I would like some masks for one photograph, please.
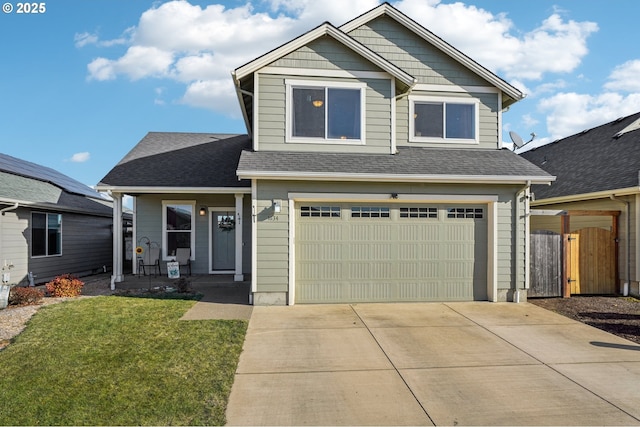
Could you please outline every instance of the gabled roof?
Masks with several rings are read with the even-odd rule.
[[[238,180],[235,171],[242,150],[250,148],[250,141],[247,135],[163,132],[150,132],[96,185],[99,191],[116,191],[132,193],[141,192],[167,192],[178,191],[205,192],[227,188],[232,192],[236,189],[250,187],[250,182]]]
[[[416,34],[420,37],[440,50],[444,53],[458,62],[462,65],[486,80],[504,92],[507,96],[503,98],[503,108],[504,108],[524,98],[522,92],[451,45],[386,2],[381,5],[371,10],[341,26],[340,30],[348,33],[375,19],[385,15],[393,19]]]
[[[0,204],[6,205],[15,204],[43,209],[49,209],[59,211],[69,211],[94,215],[108,216],[112,215],[111,201],[106,199],[101,194],[87,186],[53,169],[0,153]]]
[[[460,149],[440,149],[416,147],[401,147],[396,155],[380,154],[313,153],[305,152],[259,151],[244,151],[240,159],[237,173],[240,178],[303,179],[314,179],[349,181],[401,181],[479,183],[495,183],[502,184],[534,182],[539,183],[550,183],[554,177],[508,150]]]
[[[620,133],[625,129],[631,126],[640,119],[640,112],[559,140],[523,153],[521,156],[550,173],[557,176],[557,180],[552,186],[535,188],[536,200],[556,198],[621,190],[640,192],[639,172],[640,168],[640,129]]]
[[[329,36],[373,63],[408,86],[413,86],[416,82],[415,78],[346,34],[328,22],[325,23],[287,43],[265,54],[238,68],[233,72],[234,80],[239,81],[273,62],[318,39],[324,36]]]
[[[31,179],[50,183],[68,192],[93,198],[104,199],[103,196],[91,188],[51,168],[40,165],[0,153],[0,171],[8,172],[17,175],[23,176]]]

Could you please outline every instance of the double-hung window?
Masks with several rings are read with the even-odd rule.
[[[32,215],[31,238],[31,253],[33,257],[58,256],[62,254],[62,215],[50,213],[38,213],[34,212]]]
[[[461,98],[449,98],[421,97],[410,97],[410,141],[415,142],[478,143],[478,102],[474,100]]]
[[[365,144],[364,132],[365,119],[364,119],[366,83],[334,82],[330,83],[311,81],[286,80],[287,94],[287,142],[319,142]]]
[[[163,254],[165,259],[175,256],[177,248],[190,248],[193,252],[195,245],[195,201],[163,201]]]

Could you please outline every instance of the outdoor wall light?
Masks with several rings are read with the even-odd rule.
[[[201,216],[205,216],[206,214],[206,208],[207,207],[201,206],[199,210],[199,215]]]
[[[272,202],[273,208],[275,213],[280,213],[282,208],[282,201],[277,199],[274,199]]]

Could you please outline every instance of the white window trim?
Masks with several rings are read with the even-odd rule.
[[[334,144],[345,145],[366,145],[366,91],[367,85],[363,82],[352,82],[319,80],[305,80],[285,79],[286,91],[286,137],[285,142],[290,143]],[[340,139],[295,137],[292,135],[293,121],[293,111],[292,107],[293,103],[293,96],[292,92],[294,87],[313,88],[340,88],[359,89],[361,106],[360,111],[361,116],[360,119],[361,128],[360,133],[360,139],[348,139],[344,140]]]
[[[162,207],[162,260],[165,261],[173,260],[175,258],[167,255],[167,219],[166,210],[168,205],[188,205],[192,207],[191,224],[191,259],[195,259],[195,255],[196,217],[196,200],[162,200]]]
[[[31,241],[29,247],[29,256],[33,259],[40,258],[44,258],[59,257],[63,256],[63,213],[50,212],[32,211],[30,221]],[[40,214],[45,215],[45,223],[46,227],[45,238],[45,255],[33,255],[33,214]],[[60,254],[49,254],[48,248],[49,244],[49,226],[48,219],[49,215],[60,215]]]
[[[447,97],[440,97],[417,95],[411,95],[409,98],[409,142],[422,142],[431,143],[454,144],[479,144],[479,100],[471,98]],[[414,118],[415,112],[415,102],[439,102],[443,103],[468,104],[474,106],[474,113],[475,139],[425,137],[415,136],[415,122]],[[446,130],[446,123],[444,123],[445,128]]]

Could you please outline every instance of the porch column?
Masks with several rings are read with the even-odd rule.
[[[123,228],[122,224],[123,220],[123,200],[122,193],[112,193],[113,203],[113,257],[112,288],[115,288],[114,282],[121,282],[124,280],[123,275]]]
[[[243,217],[242,219],[243,211],[243,194],[235,194],[235,200],[236,202],[235,207],[236,213],[235,242],[235,270],[234,281],[244,281],[243,270]]]

